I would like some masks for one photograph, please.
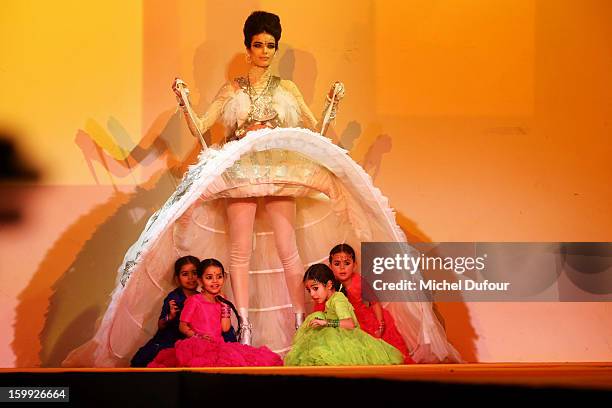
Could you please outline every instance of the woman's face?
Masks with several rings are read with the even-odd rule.
[[[251,47],[247,51],[252,65],[264,68],[267,68],[270,64],[276,52],[276,42],[273,36],[267,33],[263,32],[252,37],[251,42]]]

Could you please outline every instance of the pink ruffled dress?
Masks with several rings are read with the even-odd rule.
[[[221,321],[221,304],[217,302],[210,302],[201,295],[195,295],[188,298],[181,314],[181,321],[188,323],[195,332],[200,335],[207,335],[211,339],[205,339],[195,336],[182,340],[177,341],[174,348],[162,350],[148,367],[218,367],[251,366],[276,366],[284,364],[279,355],[273,352],[265,346],[254,347],[237,343],[225,343],[222,336]]]

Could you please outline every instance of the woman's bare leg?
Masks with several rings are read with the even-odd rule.
[[[296,314],[304,314],[305,308],[304,289],[302,283],[304,269],[297,249],[295,229],[296,208],[295,199],[288,197],[265,197],[265,207],[274,232],[275,242],[280,260],[283,266],[286,281],[291,301]]]
[[[230,242],[229,267],[231,282],[236,306],[246,326],[241,328],[241,343],[250,344],[250,329],[248,317],[249,297],[249,267],[252,250],[253,229],[257,203],[255,198],[233,199],[227,199],[227,212]],[[249,333],[245,332],[249,329]]]

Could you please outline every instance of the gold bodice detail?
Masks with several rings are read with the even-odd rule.
[[[246,120],[238,127],[234,133],[235,138],[240,138],[246,134],[249,130],[265,127],[274,128],[281,125],[277,112],[273,106],[273,94],[280,83],[280,77],[270,75],[267,80],[263,83],[263,87],[258,90],[258,87],[252,86],[247,77],[239,77],[234,80],[249,98],[251,103]]]

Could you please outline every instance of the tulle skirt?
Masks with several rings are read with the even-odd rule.
[[[409,351],[404,340],[397,329],[394,319],[388,311],[383,308],[383,315],[385,323],[385,329],[383,333],[382,340],[398,349],[403,355],[405,364],[410,364],[414,363],[413,359],[410,356]],[[367,307],[355,308],[355,313],[360,325],[361,329],[370,335],[374,336],[378,328],[379,324],[373,310]]]
[[[352,329],[347,329],[330,327],[316,328],[309,327],[309,323],[316,318],[326,319],[323,312],[314,312],[306,318],[296,334],[291,351],[285,356],[285,365],[292,366],[312,366],[331,365],[335,366],[346,365],[383,365],[400,364],[404,363],[404,357],[400,351],[383,340],[375,338],[358,328]]]
[[[256,348],[238,343],[227,343],[220,341],[200,339],[201,338],[192,337],[187,339],[177,341],[174,348],[166,349],[162,350],[148,366],[157,368],[178,367],[234,367],[257,366],[279,366],[284,363],[278,354],[274,353],[264,346]]]
[[[385,329],[383,333],[382,340],[383,340],[397,349],[404,355],[404,364],[412,364],[416,362],[411,357],[405,341],[399,332],[392,316],[385,308],[382,308],[383,314],[383,319],[385,323]],[[356,304],[355,302],[351,302],[354,308],[355,314],[361,329],[372,336],[376,337],[376,333],[379,327],[379,323],[372,307],[369,307],[362,303]],[[315,305],[315,311],[324,311],[324,305]]]
[[[226,197],[290,196],[296,201],[296,236],[299,253],[305,268],[315,263],[325,262],[330,249],[338,243],[347,242],[357,249],[363,241],[404,242],[405,236],[395,221],[395,216],[386,199],[372,184],[371,178],[343,150],[321,135],[302,128],[275,128],[250,132],[240,140],[227,143],[220,149],[209,148],[201,153],[197,163],[190,167],[177,189],[160,209],[152,215],[140,237],[127,252],[118,273],[116,290],[92,340],[70,353],[62,365],[72,367],[93,366],[126,367],[132,355],[155,331],[158,315],[164,295],[173,288],[173,263],[180,256],[193,255],[203,258],[214,257],[229,266],[229,240],[226,228]],[[253,346],[268,346],[273,352],[281,354],[289,352],[294,334],[294,314],[270,225],[258,206],[253,234],[253,251],[250,263],[249,317],[253,326]],[[405,341],[414,360],[418,362],[460,361],[459,355],[447,341],[444,331],[434,315],[430,303],[416,293],[410,302],[388,304],[387,308],[395,318],[398,330]],[[223,291],[231,298],[231,274]]]

